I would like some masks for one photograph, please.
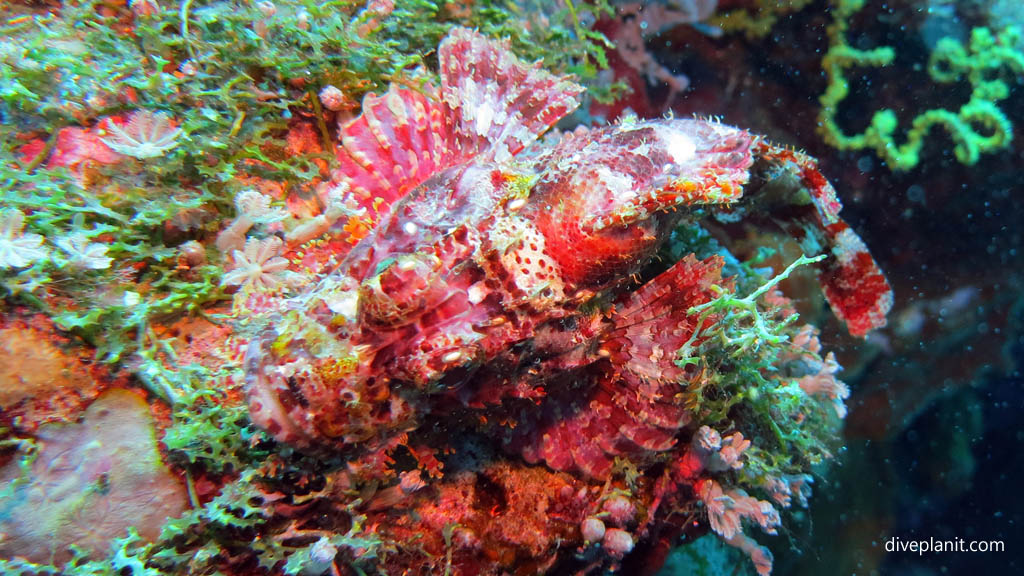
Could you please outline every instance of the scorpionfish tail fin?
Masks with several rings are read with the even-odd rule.
[[[384,95],[367,94],[363,101],[361,114],[342,127],[340,133],[341,146],[337,148],[338,168],[334,176],[335,180],[346,184],[360,205],[377,207],[381,202],[391,204],[434,174],[458,162],[444,137],[445,127],[442,108],[437,99],[421,92],[392,85]]]
[[[817,264],[819,280],[824,294],[834,314],[845,323],[850,334],[859,337],[886,325],[886,316],[894,303],[891,287],[863,241],[839,216],[842,206],[833,187],[821,173],[815,160],[800,152],[761,142],[757,153],[768,165],[768,184],[762,190],[774,190],[768,194],[759,194],[754,201],[785,210],[790,214],[797,210],[797,217],[783,219],[780,223],[792,236],[800,241],[806,253],[830,252],[830,257]]]
[[[831,248],[833,257],[822,261],[819,276],[825,297],[836,316],[846,323],[849,333],[862,338],[871,330],[886,326],[886,316],[893,306],[893,295],[890,285],[861,238],[845,222],[841,221],[822,228],[825,244]]]
[[[583,88],[566,77],[552,74],[542,69],[539,63],[528,64],[519,59],[511,52],[508,41],[493,40],[467,28],[455,28],[439,46],[442,103],[445,108],[445,119],[449,124],[449,146],[468,157],[477,156],[484,161],[504,161],[518,153],[578,106]]]

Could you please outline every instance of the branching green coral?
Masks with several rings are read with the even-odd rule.
[[[174,413],[174,423],[166,430],[163,439],[173,458],[181,458],[191,465],[198,464],[210,473],[219,474],[240,470],[265,454],[251,449],[250,442],[257,433],[249,421],[247,408],[243,405],[229,403],[221,390],[203,387],[193,391],[179,403]]]
[[[146,566],[143,559],[154,546],[145,542],[134,528],[129,528],[127,536],[116,539],[112,542],[110,559],[92,560],[85,551],[77,547],[72,547],[73,559],[61,566],[39,564],[16,558],[8,559],[0,559],[0,573],[12,576],[72,575],[77,576],[121,576],[126,568],[132,576],[162,576],[164,572]]]
[[[966,165],[974,165],[982,154],[1008,147],[1012,138],[1012,125],[996,104],[1009,96],[1009,86],[999,75],[1005,70],[1018,77],[1024,73],[1024,54],[1014,48],[1020,41],[1020,30],[1011,27],[994,35],[988,28],[974,28],[967,48],[954,38],[943,38],[931,54],[928,69],[934,82],[946,84],[966,79],[972,87],[970,99],[958,110],[933,109],[922,112],[914,118],[901,144],[897,141],[898,119],[894,109],[882,109],[875,112],[868,127],[860,134],[848,135],[837,125],[836,116],[840,105],[851,90],[845,73],[853,67],[888,67],[895,59],[895,49],[887,45],[865,50],[854,48],[846,40],[850,20],[864,5],[864,0],[838,0],[834,8],[835,19],[829,30],[831,46],[822,63],[828,77],[828,87],[820,98],[819,132],[828,143],[841,150],[873,150],[895,170],[910,170],[918,164],[926,136],[933,127],[941,126],[954,142],[953,151],[958,161]]]
[[[756,487],[767,478],[803,473],[808,465],[820,462],[828,452],[826,442],[831,439],[835,418],[799,388],[794,377],[781,372],[784,357],[794,354],[792,341],[797,334],[795,313],[779,316],[780,311],[764,305],[761,298],[798,268],[824,259],[823,255],[813,258],[801,256],[778,275],[763,282],[746,297],[738,297],[732,291],[716,286],[717,298],[689,310],[697,324],[693,337],[677,352],[677,366],[699,366],[703,376],[694,380],[686,392],[686,401],[698,424],[705,424],[717,429],[735,422],[743,422],[743,435],[759,440],[749,449],[741,480],[749,487]],[[752,267],[743,266],[739,280],[746,285],[754,275]],[[811,351],[801,350],[811,364],[821,363],[821,359]]]
[[[299,573],[303,568],[316,566],[322,561],[315,553],[315,544],[295,546],[283,544],[285,540],[318,535],[311,532],[286,531],[279,535],[264,534],[252,539],[250,530],[266,523],[269,517],[268,509],[263,504],[269,495],[258,485],[263,479],[252,469],[248,469],[235,481],[225,485],[220,494],[207,504],[167,523],[158,541],[148,551],[149,564],[161,567],[169,573],[178,573],[183,566],[194,572],[215,566],[217,556],[230,557],[233,549],[244,542],[244,547],[257,553],[260,566],[269,570],[276,566],[291,574]],[[329,545],[337,549],[349,549],[354,568],[365,561],[372,560],[383,545],[378,537],[364,528],[364,518],[351,508],[359,504],[357,500],[349,509],[352,524],[345,534],[331,534],[321,546]]]
[[[731,292],[718,286],[711,287],[719,294],[717,298],[701,305],[689,308],[688,314],[697,316],[697,327],[689,340],[679,351],[680,361],[683,365],[700,361],[697,357],[691,355],[694,350],[694,343],[699,339],[709,339],[711,344],[733,350],[732,355],[737,356],[750,350],[755,350],[762,344],[779,344],[786,339],[779,331],[797,318],[792,316],[780,324],[769,329],[768,324],[758,308],[758,299],[773,288],[800,266],[820,261],[827,255],[821,255],[811,258],[802,255],[781,273],[759,287],[746,297],[738,298]],[[722,318],[710,326],[706,326],[711,315],[718,315]],[[708,340],[700,348],[708,348]]]

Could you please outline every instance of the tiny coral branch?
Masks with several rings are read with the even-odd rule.
[[[783,271],[745,297],[739,299],[732,293],[716,286],[714,288],[720,295],[715,299],[689,309],[688,314],[698,316],[697,328],[691,337],[678,352],[679,360],[683,365],[696,362],[694,345],[698,340],[709,337],[713,333],[719,333],[722,343],[739,351],[752,347],[756,347],[758,342],[779,343],[783,337],[767,327],[764,319],[758,308],[757,300],[786,278],[798,267],[824,260],[828,255],[820,255],[812,258],[802,255]],[[744,321],[750,321],[752,330],[738,329],[739,334],[731,333],[727,334],[725,328]],[[720,320],[710,325],[704,326],[711,315],[722,315]]]

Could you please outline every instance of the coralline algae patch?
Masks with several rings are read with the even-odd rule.
[[[63,345],[65,339],[59,336],[49,321],[38,316],[27,320],[9,320],[0,324],[0,414],[5,422],[16,422],[20,430],[30,430],[42,422],[58,420],[78,412],[105,387],[110,383],[106,371],[91,364],[89,353],[80,349],[76,352],[67,350]]]
[[[134,527],[143,538],[151,540],[157,537],[165,519],[179,515],[188,507],[184,488],[162,463],[147,403],[139,394],[123,389],[114,389],[105,393],[85,410],[83,422],[72,424],[48,424],[41,427],[34,441],[34,452],[25,456],[30,463],[24,471],[16,458],[0,470],[0,554],[9,557],[16,555],[35,562],[60,563],[71,559],[70,546],[76,546],[101,558],[107,551],[112,539],[126,536],[128,527]]]
[[[643,481],[634,488],[634,493],[610,483],[583,480],[570,474],[519,462],[497,461],[482,466],[477,470],[460,470],[447,475],[444,480],[394,503],[385,532],[396,538],[419,538],[425,551],[432,554],[449,555],[453,564],[468,572],[493,570],[496,565],[520,573],[543,573],[565,563],[561,550],[574,549],[580,567],[602,565],[606,555],[620,558],[631,550],[640,533],[648,528],[645,515],[640,514],[632,500],[650,500],[654,484]]]
[[[167,326],[162,326],[155,329],[160,337],[166,339],[174,349],[179,366],[198,364],[212,371],[235,366],[244,354],[238,350],[239,346],[233,342],[231,329],[221,324],[216,324],[205,318],[195,317],[187,317]],[[227,306],[211,308],[208,312],[212,315],[230,313]]]

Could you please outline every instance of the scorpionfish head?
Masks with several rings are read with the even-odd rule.
[[[602,129],[572,134],[542,159],[542,177],[535,190],[536,221],[563,270],[565,281],[580,287],[597,286],[622,275],[646,261],[677,220],[677,213],[693,206],[734,203],[741,195],[753,161],[752,148],[755,138],[746,131],[712,121],[696,119],[669,119],[624,123]]]

